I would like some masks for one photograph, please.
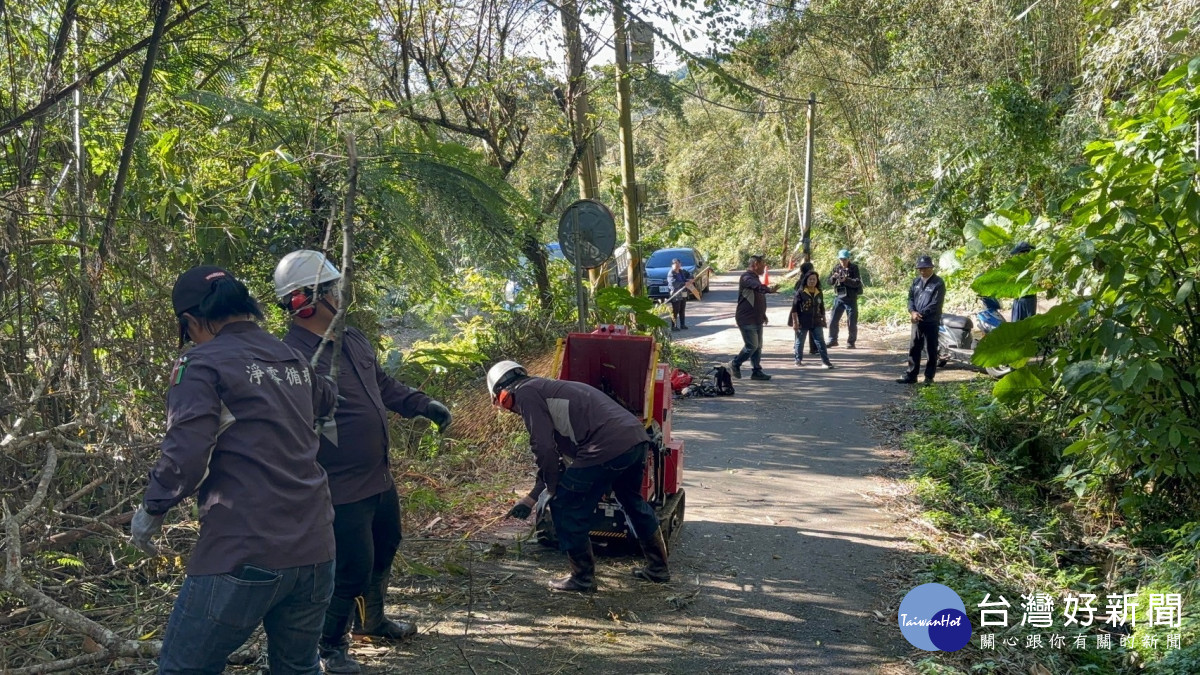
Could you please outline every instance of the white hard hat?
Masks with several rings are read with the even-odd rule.
[[[299,250],[288,254],[281,259],[274,271],[274,282],[275,292],[278,298],[285,301],[294,291],[305,288],[313,288],[340,279],[342,274],[321,252],[310,250]]]
[[[519,375],[526,375],[527,371],[522,365],[514,361],[506,360],[494,364],[489,370],[487,376],[487,385],[490,396],[495,399],[497,395],[496,388],[497,384],[505,380],[507,376],[515,371],[520,371]]]

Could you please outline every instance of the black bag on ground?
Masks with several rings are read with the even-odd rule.
[[[715,383],[716,390],[718,395],[723,396],[733,395],[735,391],[732,381],[732,377],[728,368],[723,365],[717,365],[712,368],[710,374]]]

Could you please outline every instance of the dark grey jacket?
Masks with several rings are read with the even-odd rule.
[[[251,321],[228,324],[213,339],[188,351],[175,365],[167,396],[167,432],[161,447],[162,456],[150,472],[143,508],[150,514],[162,514],[198,489],[200,535],[186,567],[189,575],[231,573],[245,563],[272,569],[324,563],[334,559],[333,511],[325,472],[317,462],[318,442],[313,418],[329,413],[337,393],[331,383],[313,375],[303,357]]]
[[[561,459],[566,458],[571,466],[581,468],[598,465],[615,458],[648,439],[646,429],[640,420],[601,391],[589,385],[576,382],[530,377],[518,383],[513,389],[514,411],[521,415],[530,436],[530,445],[539,469],[539,477],[553,495],[559,480]]]
[[[419,390],[407,386],[386,374],[379,365],[374,348],[362,332],[348,327],[344,336],[337,386],[340,397],[334,419],[322,427],[319,461],[328,473],[330,490],[334,505],[356,502],[381,493],[393,485],[388,456],[389,441],[387,412],[391,410],[407,418],[423,415],[432,399]],[[310,360],[320,344],[322,337],[294,324],[283,340]],[[331,341],[323,351],[316,370],[328,374],[332,352]]]
[[[693,280],[693,275],[687,269],[683,268],[677,271],[672,268],[667,275],[667,281],[672,294],[684,288],[687,282]],[[681,294],[678,299],[686,299],[686,294]]]
[[[832,287],[836,296],[853,299],[862,293],[863,286],[858,265],[852,262],[844,268],[840,262],[835,265],[829,276],[829,282]]]
[[[741,276],[739,280],[739,294],[735,310],[735,324],[740,327],[757,325],[761,326],[766,323],[767,306],[765,295],[772,293],[771,289],[762,283],[758,276],[754,272],[747,270]]]
[[[927,281],[918,275],[910,287],[908,306],[910,312],[915,311],[921,314],[920,324],[940,324],[946,290],[942,280],[938,275],[932,274]]]

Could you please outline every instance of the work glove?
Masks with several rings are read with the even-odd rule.
[[[436,424],[439,432],[443,431],[452,423],[452,416],[450,411],[445,405],[438,401],[432,400],[428,405],[424,416]]]
[[[135,547],[149,555],[158,555],[158,549],[151,539],[161,531],[164,515],[152,515],[146,512],[143,507],[139,507],[135,513],[130,525],[131,535],[131,542]]]
[[[527,503],[528,497],[516,503],[509,511],[506,515],[507,518],[516,518],[522,520],[528,519],[532,512],[532,506]]]

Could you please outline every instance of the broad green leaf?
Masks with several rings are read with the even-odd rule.
[[[1142,361],[1138,360],[1133,360],[1126,365],[1121,375],[1120,381],[1123,388],[1127,390],[1132,388],[1141,372],[1142,366]]]
[[[1194,280],[1190,279],[1182,283],[1174,299],[1175,305],[1182,305],[1191,295],[1194,289]]]
[[[1038,391],[1043,387],[1043,383],[1033,368],[1026,367],[1014,370],[1000,379],[993,387],[993,396],[1002,403],[1010,404],[1018,401],[1030,393]]]
[[[1038,353],[1039,347],[1038,340],[1049,331],[1065,324],[1078,313],[1078,305],[1072,302],[1056,306],[1046,313],[1037,315],[1021,321],[1005,323],[992,331],[979,342],[972,357],[972,364],[982,367],[992,367],[1021,364]]]
[[[1164,372],[1163,368],[1159,363],[1152,361],[1148,361],[1145,366],[1149,378],[1158,381],[1162,381]]]
[[[938,270],[943,276],[952,274],[962,268],[962,264],[959,260],[956,250],[949,250],[942,253],[938,262]]]
[[[1061,453],[1065,456],[1073,456],[1086,451],[1090,445],[1090,441],[1086,439],[1080,439],[1068,445]]]
[[[1063,385],[1069,390],[1073,390],[1091,376],[1105,372],[1106,368],[1101,364],[1093,360],[1084,360],[1069,364],[1063,373],[1062,377]]]
[[[977,235],[979,240],[986,246],[997,246],[1006,245],[1011,242],[1011,238],[1009,234],[998,226],[993,225],[989,225],[980,229]]]
[[[1033,290],[1027,277],[1023,279],[1018,278],[1027,272],[1028,268],[1035,260],[1029,255],[1011,257],[998,267],[982,274],[972,282],[971,289],[978,294],[998,298],[1017,298],[1031,294]]]

